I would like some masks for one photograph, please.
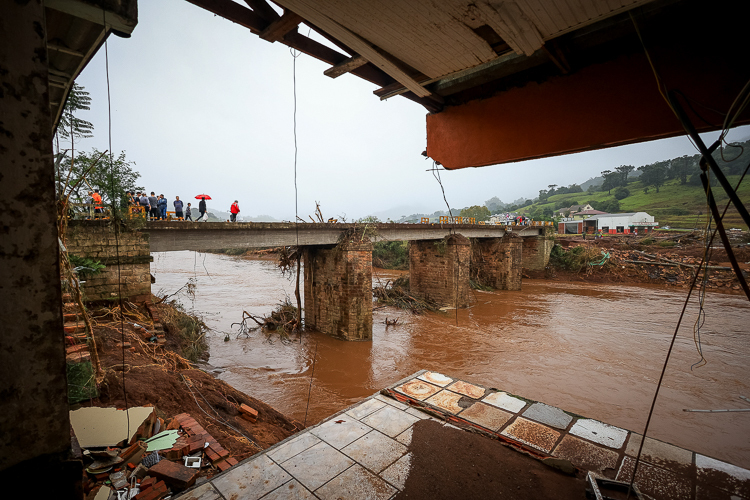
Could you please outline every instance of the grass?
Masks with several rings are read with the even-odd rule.
[[[706,198],[702,186],[681,185],[678,180],[671,180],[661,186],[658,194],[653,187],[649,188],[648,193],[644,193],[644,187],[641,181],[636,180],[626,186],[632,194],[620,201],[620,212],[634,212],[643,211],[653,215],[658,224],[681,228],[702,227],[706,222]],[[605,191],[592,193],[587,192],[558,195],[553,195],[544,204],[533,204],[518,211],[525,214],[539,207],[543,208],[548,207],[553,209],[564,201],[571,203],[576,200],[582,204],[589,202],[596,207],[596,202],[614,199],[614,188],[611,195]],[[748,230],[735,208],[731,206],[724,219],[727,228],[735,227]],[[729,198],[720,186],[713,186],[715,197],[721,213]],[[738,192],[739,198],[744,201],[750,200],[750,180],[745,179]],[[739,180],[740,175],[731,175],[726,177],[731,185],[735,186]]]

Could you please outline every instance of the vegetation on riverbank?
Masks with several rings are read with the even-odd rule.
[[[407,241],[392,241],[388,242],[377,242],[373,244],[372,261],[374,266],[384,269],[405,270],[409,270],[409,253]]]

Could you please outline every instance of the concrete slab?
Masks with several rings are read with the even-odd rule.
[[[474,399],[481,399],[485,394],[485,389],[481,387],[468,383],[462,381],[458,381],[446,388],[447,389],[460,394],[470,397]]]
[[[374,430],[341,450],[345,454],[374,473],[379,473],[397,460],[407,452],[407,447],[399,442],[375,430]]]
[[[525,407],[527,403],[523,400],[511,396],[504,392],[498,392],[487,395],[482,401],[486,403],[511,412],[516,413]]]
[[[651,463],[671,470],[677,468],[683,469],[692,466],[693,458],[693,452],[667,443],[650,438],[647,438],[643,447],[641,459]],[[643,437],[639,434],[631,433],[627,445],[625,454],[636,458]]]
[[[223,500],[223,498],[216,490],[210,482],[208,482],[180,496],[180,500]]]
[[[275,448],[266,454],[267,456],[276,462],[281,463],[315,445],[321,442],[319,438],[309,432],[304,432],[293,439]]]
[[[308,431],[335,448],[340,449],[366,434],[372,430],[371,428],[359,421],[351,418],[345,415],[341,415],[332,419],[317,427],[312,428]]]
[[[574,435],[614,449],[620,449],[624,443],[628,435],[628,431],[591,419],[578,419],[569,432]]]
[[[322,500],[358,499],[369,500],[387,500],[398,491],[382,479],[372,474],[359,465],[354,465],[314,492]]]
[[[346,414],[358,420],[383,407],[387,404],[377,399],[373,398],[368,400],[346,412]]]
[[[408,447],[411,443],[412,438],[413,434],[413,426],[407,429],[396,437],[395,439],[402,444]]]
[[[397,461],[380,473],[380,477],[384,479],[400,490],[403,490],[405,482],[408,477],[411,467],[411,463],[412,453],[408,453]]]
[[[588,471],[593,471],[601,474],[607,469],[616,470],[619,457],[618,453],[600,446],[582,440],[566,434],[551,454],[555,457],[560,458],[570,461],[575,466]]]
[[[483,403],[479,402],[466,409],[461,413],[461,417],[471,422],[493,431],[497,431],[511,419],[515,415]]]
[[[312,492],[353,465],[354,461],[326,443],[321,442],[283,463],[284,469]]]
[[[551,451],[560,436],[560,433],[550,428],[538,423],[519,417],[502,431],[501,434],[547,453]]]
[[[692,494],[692,481],[691,477],[685,474],[677,474],[673,472],[650,464],[646,462],[641,461],[638,466],[638,470],[636,474],[635,483],[643,494],[653,498],[676,499],[691,498]],[[633,457],[626,456],[624,459],[616,478],[619,481],[629,482],[632,476],[635,460]]]
[[[412,398],[421,401],[440,391],[441,388],[423,381],[415,379],[393,389]]]
[[[695,463],[697,470],[697,484],[706,486],[708,483],[712,486],[743,498],[750,498],[750,470],[745,469],[702,455],[696,453],[695,458]]]
[[[402,410],[406,410],[410,408],[410,406],[394,399],[389,397],[379,394],[374,398],[396,408]]]
[[[241,498],[245,500],[256,500],[292,479],[290,475],[265,455],[261,455],[246,463],[236,466],[212,481],[214,488],[220,492],[225,498]]]
[[[416,417],[408,414],[393,407],[387,406],[362,419],[363,423],[371,427],[376,429],[390,437],[395,437],[411,426],[420,419]]]
[[[417,377],[417,378],[441,387],[444,387],[453,382],[453,379],[442,374],[435,372],[427,372]]]
[[[316,497],[303,486],[302,484],[295,480],[292,480],[277,488],[262,499],[265,500],[314,500]]]
[[[541,403],[535,403],[523,412],[524,417],[547,425],[556,428],[563,430],[567,428],[570,423],[573,419],[572,417],[559,408]]]
[[[464,396],[447,390],[442,390],[442,391],[425,400],[425,402],[438,407],[451,413],[456,414],[460,413],[463,409],[457,402]]]

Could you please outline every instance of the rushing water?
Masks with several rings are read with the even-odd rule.
[[[154,254],[152,271],[158,281],[151,289],[173,294],[192,277],[198,281],[194,300],[181,293],[178,300],[188,309],[203,315],[208,325],[219,332],[229,332],[231,341],[225,342],[223,333],[210,337],[211,365],[224,369],[219,378],[309,425],[421,369],[429,369],[554,405],[569,411],[642,433],[668,346],[686,294],[685,290],[656,287],[559,283],[525,280],[522,291],[476,292],[476,306],[455,313],[414,315],[388,307],[374,311],[373,342],[344,342],[315,332],[292,336],[293,342],[283,344],[275,334],[270,342],[262,332],[239,340],[229,325],[240,320],[243,310],[258,315],[268,314],[286,295],[293,297],[294,284],[282,277],[273,262],[187,252]],[[706,297],[706,319],[701,329],[702,351],[709,364],[690,370],[699,359],[693,335],[698,303],[692,300],[679,333],[655,410],[649,435],[750,469],[750,412],[701,413],[682,410],[750,408],[739,396],[750,397],[749,363],[750,357],[750,306],[744,297],[710,293]],[[399,318],[398,326],[385,328],[384,318]],[[375,280],[398,274],[376,270]]]

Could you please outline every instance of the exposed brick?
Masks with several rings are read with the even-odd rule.
[[[197,477],[199,471],[197,469],[189,468],[181,464],[167,460],[162,460],[149,469],[149,474],[179,489],[184,489],[193,485]]]
[[[215,462],[214,462],[213,466],[214,465],[222,472],[227,470],[232,466],[225,460],[219,460],[221,461]]]
[[[231,466],[237,465],[238,461],[233,457],[228,457],[227,459],[226,457],[226,462]]]
[[[238,408],[244,418],[245,418],[251,422],[256,422],[258,415],[258,411],[249,406],[245,404],[241,404]]]
[[[409,252],[410,262],[410,293],[414,295],[432,300],[441,305],[463,307],[469,305],[473,299],[469,280],[470,274],[471,248],[469,240],[461,235],[457,234],[448,236],[441,240],[423,240],[410,242]]]
[[[480,238],[472,240],[472,251],[471,274],[473,278],[482,284],[500,290],[520,290],[522,277],[522,237],[507,232],[502,238]]]

